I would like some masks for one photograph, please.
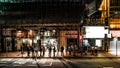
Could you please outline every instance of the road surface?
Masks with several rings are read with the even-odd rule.
[[[92,59],[88,58],[75,58],[77,59],[71,58],[39,58],[35,59],[31,58],[0,58],[0,68],[120,68],[120,58],[90,58]]]

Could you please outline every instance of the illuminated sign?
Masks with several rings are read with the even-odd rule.
[[[78,35],[68,35],[65,37],[70,38],[78,38]]]
[[[84,37],[85,38],[104,38],[106,33],[107,35],[108,33],[108,29],[107,29],[103,26],[85,26],[86,34]]]
[[[77,35],[78,33],[78,31],[68,31],[67,30],[66,35]]]
[[[69,38],[78,38],[78,31],[67,31],[66,33],[66,37]]]
[[[112,37],[120,37],[120,30],[110,30],[110,34],[112,34]]]

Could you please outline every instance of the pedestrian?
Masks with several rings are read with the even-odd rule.
[[[26,44],[27,46],[26,45],[27,49],[27,56],[30,57],[30,44]]]
[[[65,47],[61,46],[61,56],[64,56],[64,48]]]
[[[32,52],[32,57],[34,57],[34,46],[33,43],[30,47],[30,49]]]
[[[40,58],[42,55],[42,46],[40,44],[40,50],[39,48],[40,54]]]
[[[54,45],[53,50],[53,54],[55,58],[56,49]]]
[[[71,52],[72,50],[71,46],[68,46],[69,55],[71,55]]]
[[[37,43],[34,43],[34,46],[35,56],[37,59],[39,48]]]
[[[21,50],[21,51],[22,56],[24,51],[23,50],[24,43],[22,43],[20,47],[22,48],[20,48]]]
[[[86,56],[87,54],[87,49],[88,51],[87,46],[84,45],[84,52]]]
[[[43,56],[45,56],[45,48],[46,47],[42,46]]]
[[[95,56],[97,56],[98,51],[98,47],[96,45],[94,49],[95,49]]]
[[[51,55],[52,49],[50,45],[49,50],[49,57],[51,57]]]

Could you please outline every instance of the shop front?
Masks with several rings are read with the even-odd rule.
[[[60,31],[60,46],[64,46],[66,48],[70,46],[73,47],[75,46],[79,47],[79,35],[80,37],[79,32],[78,30],[66,30],[68,31],[64,30],[64,31]]]
[[[120,55],[120,30],[110,30],[111,38],[110,43],[110,47],[109,52],[112,54],[117,56]]]
[[[58,35],[55,29],[44,29],[46,30],[40,29],[37,27],[31,28],[26,27],[22,28],[18,28],[20,29],[16,28],[3,28],[3,38],[4,36],[3,40],[4,38],[3,43],[3,45],[1,47],[2,50],[0,50],[5,52],[6,50],[6,52],[11,51],[21,51],[23,49],[25,52],[26,50],[26,46],[25,46],[22,45],[25,44],[31,46],[33,45],[33,43],[40,45],[41,45],[47,48],[47,47],[52,46],[56,46],[57,48],[58,42],[58,38],[57,34]],[[22,46],[24,47],[22,48],[21,48]]]
[[[23,37],[19,37],[19,38],[17,38],[19,36],[18,33],[16,34],[17,37],[16,37],[16,47],[18,51],[20,50],[20,47],[22,44],[27,44],[27,45],[32,46],[33,44],[36,44],[40,46],[44,46],[45,48],[48,48],[49,47],[57,46],[58,43],[57,36],[56,36],[56,30],[53,30],[51,31],[51,30],[45,30],[45,31],[35,31],[35,30],[30,30],[27,32],[27,37],[24,38],[24,35],[23,35]],[[24,33],[23,33],[24,34]],[[22,35],[22,34],[21,34]],[[38,48],[39,48],[39,47]]]
[[[107,49],[107,44],[105,44],[106,42],[105,43],[105,38],[108,38],[106,36],[108,33],[108,27],[106,26],[84,26],[85,28],[86,34],[82,37],[84,37],[83,44],[84,46],[88,46],[90,51],[93,47],[97,47],[98,49],[98,50],[102,51]]]

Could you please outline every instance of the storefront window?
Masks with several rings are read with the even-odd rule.
[[[51,36],[51,32],[50,31],[46,31],[44,35],[45,36]]]

